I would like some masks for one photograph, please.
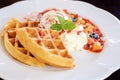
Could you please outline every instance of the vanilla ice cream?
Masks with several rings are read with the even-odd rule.
[[[72,52],[79,51],[83,50],[84,45],[87,44],[87,35],[83,32],[83,28],[82,27],[84,26],[81,25],[79,26],[72,31],[73,32],[67,33],[63,33],[61,36],[61,38],[64,44],[68,50],[69,51],[71,52],[72,50]],[[80,34],[77,34],[77,31],[80,31],[81,30]]]
[[[40,25],[46,27],[44,28],[48,28],[49,29],[52,24],[54,24],[59,23],[59,21],[57,17],[57,16],[61,16],[62,17],[66,20],[68,20],[68,18],[67,14],[63,11],[58,11],[52,10],[47,12],[41,17],[40,21]]]

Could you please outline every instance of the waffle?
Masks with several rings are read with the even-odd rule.
[[[15,19],[11,19],[5,26],[4,31],[3,29],[3,34],[4,44],[6,49],[12,57],[16,59],[21,62],[31,66],[38,66],[43,67],[46,65],[41,61],[39,59],[39,61],[31,54],[33,53],[31,53],[23,47],[17,38],[16,31],[17,28],[21,28],[25,26],[33,27],[31,26],[33,26],[33,22],[19,22],[19,21]]]
[[[63,44],[60,38],[59,32],[54,30],[47,29],[43,29],[36,27],[37,28],[25,27],[23,28],[18,28],[16,32],[17,32],[17,35],[19,40],[24,47],[32,53],[32,55],[34,55],[38,60],[42,60],[43,61],[47,64],[53,66],[59,67],[70,68],[74,67],[74,61],[72,57],[67,50]]]

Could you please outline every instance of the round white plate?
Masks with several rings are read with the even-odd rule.
[[[74,56],[76,66],[72,69],[64,69],[56,68],[48,66],[44,68],[38,68],[25,65],[15,60],[8,54],[4,48],[3,43],[3,41],[1,37],[0,38],[0,77],[4,78],[6,80],[103,80],[115,71],[119,69],[120,67],[120,21],[112,15],[109,13],[90,4],[84,2],[78,1],[69,1],[63,0],[65,1],[59,0],[26,0],[28,1],[23,1],[19,2],[7,7],[0,9],[0,30],[1,32],[5,24],[10,18],[15,17],[19,18],[28,14],[35,11],[42,11],[46,9],[52,8],[65,9],[69,9],[67,10],[73,12],[77,13],[83,17],[90,19],[94,23],[100,28],[104,35],[105,39],[105,47],[103,51],[99,54],[96,54],[88,52],[73,53],[72,55]]]

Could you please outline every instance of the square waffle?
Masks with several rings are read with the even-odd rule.
[[[17,20],[13,18],[13,19],[10,20],[5,26],[4,31],[3,29],[3,34],[2,35],[4,40],[4,44],[6,49],[12,57],[23,63],[27,64],[31,66],[38,66],[42,67],[46,65],[41,61],[40,60],[38,61],[32,54],[32,53],[25,49],[21,43],[19,41],[16,34],[16,29],[18,28],[27,27],[27,26],[31,27],[35,27],[36,23],[30,22],[20,22]]]
[[[18,28],[16,32],[17,32],[17,36],[22,45],[29,51],[31,52],[33,56],[35,56],[38,60],[42,60],[45,63],[49,65],[55,66],[58,67],[70,67],[68,68],[74,67],[74,61],[72,57],[69,53],[68,51],[63,44],[62,41],[60,37],[60,33],[58,31],[47,29],[42,29],[38,27],[25,27],[23,28]]]

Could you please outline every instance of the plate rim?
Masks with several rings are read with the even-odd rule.
[[[120,20],[115,16],[109,12],[101,8],[95,6],[89,3],[82,1],[78,1],[76,2],[81,2],[87,4],[87,5],[91,5],[92,6],[98,10],[103,12],[103,11],[108,14],[112,17],[120,24]],[[105,73],[107,74],[100,78],[103,79],[104,79],[111,75],[113,72],[117,71],[120,67],[120,65],[116,66],[113,70],[112,68],[108,73]],[[0,9],[0,11],[1,13],[3,9],[4,11],[6,8],[6,10],[12,6],[23,3],[24,2],[28,1],[29,2],[33,0],[28,0],[30,1],[26,0],[24,1],[19,1],[15,3],[13,3],[13,4],[6,7]],[[58,1],[60,0],[56,0]],[[62,0],[61,2],[63,2]],[[73,2],[74,2],[74,1],[73,0]]]

